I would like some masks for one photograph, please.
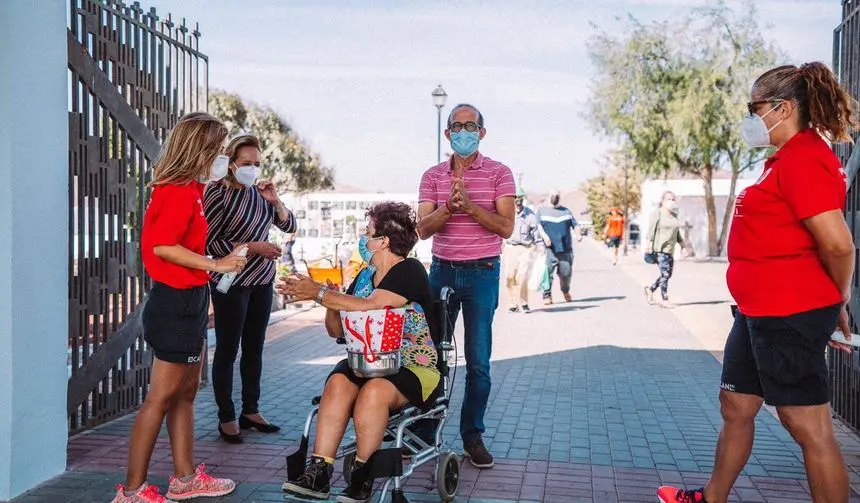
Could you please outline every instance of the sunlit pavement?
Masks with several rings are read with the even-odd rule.
[[[504,291],[495,323],[492,373],[494,384],[487,415],[485,440],[498,461],[495,468],[481,472],[464,463],[458,501],[480,502],[535,501],[655,502],[654,489],[661,484],[703,485],[710,470],[720,419],[717,399],[722,345],[731,322],[730,299],[724,283],[725,263],[678,261],[670,292],[677,308],[669,310],[647,305],[641,288],[658,274],[655,267],[642,264],[641,251],[633,250],[614,267],[607,250],[592,242],[581,242],[576,251],[572,303],[563,303],[559,292],[554,305],[544,307],[538,294],[531,300],[532,314],[508,313]],[[265,356],[262,411],[271,421],[284,427],[281,434],[245,433],[246,444],[235,446],[220,442],[211,388],[203,388],[197,402],[197,455],[212,474],[234,478],[241,483],[235,494],[214,501],[230,502],[283,501],[284,457],[297,444],[311,398],[319,393],[325,376],[344,351],[325,336],[321,325],[322,309],[315,309],[271,325]],[[131,416],[70,439],[68,473],[13,501],[17,502],[108,502],[123,477]],[[762,411],[757,420],[755,449],[730,501],[761,502],[810,501],[800,451],[770,412]],[[438,501],[428,466],[405,484],[410,501]],[[152,465],[153,481],[165,486],[172,469],[166,431],[158,443]],[[860,486],[860,476],[853,470],[860,465],[860,443],[854,434],[839,426],[840,440],[852,471],[852,483]],[[454,450],[461,450],[457,429],[464,371],[459,370],[452,414],[444,438]],[[334,485],[343,486],[340,474]]]

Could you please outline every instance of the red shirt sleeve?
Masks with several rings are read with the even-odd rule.
[[[847,187],[839,165],[831,166],[821,160],[807,156],[803,156],[785,163],[778,169],[778,184],[785,199],[795,216],[801,221],[828,211],[844,209]]]
[[[419,202],[432,202],[435,204],[437,201],[437,191],[435,182],[431,174],[432,170],[427,170],[422,177],[419,189]]]
[[[498,199],[502,197],[514,197],[516,193],[516,187],[514,178],[511,169],[503,165],[500,168],[495,187],[495,199]]]
[[[179,244],[187,229],[193,216],[195,200],[190,197],[188,192],[179,187],[169,185],[157,186],[153,191],[147,211],[149,215],[147,232],[148,236],[148,241],[151,246],[171,246]]]

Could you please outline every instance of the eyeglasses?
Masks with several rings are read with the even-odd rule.
[[[775,99],[760,100],[748,102],[747,105],[748,111],[750,115],[754,115],[759,106],[765,104],[771,103],[772,104],[780,103],[785,100],[773,98]]]
[[[464,129],[468,132],[474,132],[479,129],[479,125],[472,121],[470,121],[465,123],[455,122],[448,127],[451,132],[459,132]]]

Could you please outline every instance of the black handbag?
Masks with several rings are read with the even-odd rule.
[[[657,253],[654,249],[655,242],[656,238],[657,229],[659,228],[659,223],[662,212],[662,207],[658,211],[658,217],[655,224],[654,228],[654,232],[651,243],[651,252],[644,253],[643,258],[646,264],[657,264],[658,262]]]

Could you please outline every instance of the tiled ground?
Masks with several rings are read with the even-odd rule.
[[[573,303],[537,308],[531,315],[509,314],[504,301],[497,314],[494,339],[493,390],[486,419],[486,440],[498,460],[496,468],[481,473],[464,465],[458,501],[537,501],[654,502],[654,488],[661,483],[703,484],[713,462],[713,451],[720,422],[717,394],[719,364],[693,323],[699,309],[709,325],[730,324],[728,300],[724,291],[696,289],[695,273],[714,275],[714,266],[679,262],[676,300],[687,300],[673,312],[645,305],[636,267],[612,267],[597,246],[583,243],[577,251]],[[271,326],[264,370],[263,412],[283,429],[280,435],[246,434],[244,446],[226,445],[218,439],[211,388],[202,389],[197,405],[197,455],[215,475],[232,477],[241,482],[238,492],[221,502],[283,501],[284,457],[297,444],[309,405],[331,367],[344,351],[326,338],[319,323],[321,312],[315,309]],[[14,502],[107,502],[123,476],[131,416],[70,439],[68,473]],[[773,416],[764,410],[758,418],[755,450],[731,501],[810,501],[799,450]],[[428,467],[423,467],[406,485],[410,501],[438,501]],[[172,469],[166,436],[158,441],[151,472],[161,484]],[[445,438],[452,449],[458,450],[457,427],[463,380],[462,372],[457,378],[454,405]],[[851,432],[839,430],[849,464],[860,467],[860,443]],[[852,482],[860,483],[860,477],[852,472]]]

